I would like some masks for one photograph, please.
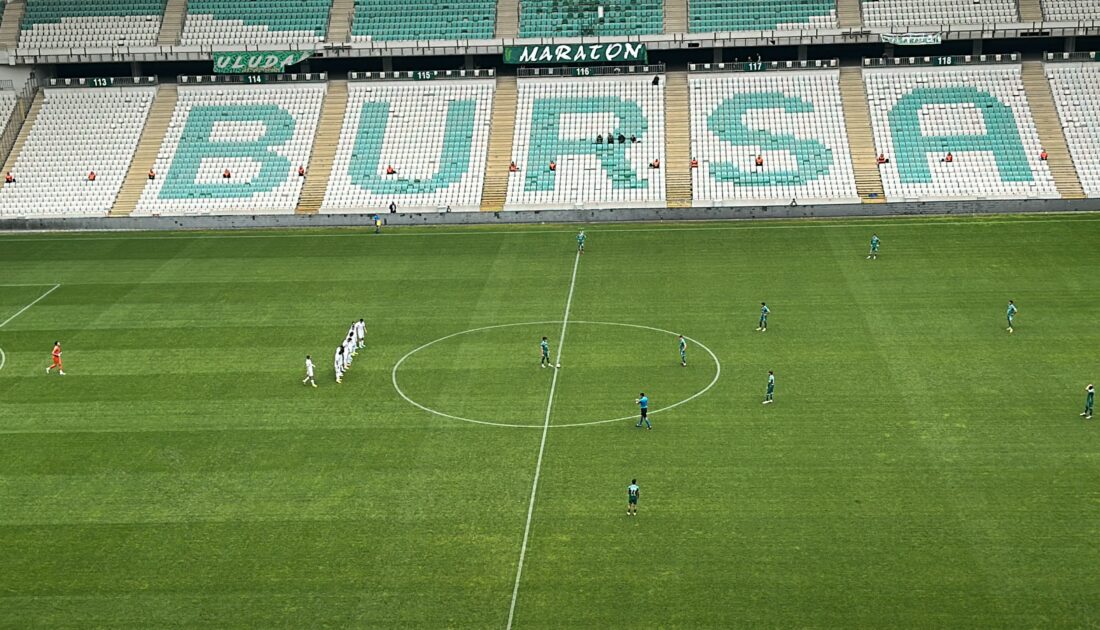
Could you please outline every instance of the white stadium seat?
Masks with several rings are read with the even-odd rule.
[[[12,169],[16,182],[0,188],[0,216],[105,216],[110,210],[127,173],[156,93],[156,87],[128,87],[124,88],[67,88],[45,89],[42,107]],[[89,173],[95,171],[96,181],[89,181]]]
[[[349,84],[348,102],[338,147],[321,212],[378,212],[393,202],[402,211],[433,211],[449,207],[454,211],[479,211],[483,185],[495,81],[489,79],[421,81],[355,82]],[[390,165],[396,172],[390,176],[386,171]]]
[[[693,199],[701,205],[733,205],[766,202],[833,203],[858,202],[840,92],[838,70],[764,73],[702,74],[690,75],[692,155],[700,164],[693,171]],[[746,140],[734,143],[738,136],[750,132],[762,137],[757,143]],[[765,164],[758,168],[755,163],[756,155],[761,155]],[[797,138],[801,146],[793,146],[788,138]],[[777,139],[773,147],[764,145],[770,139]]]
[[[861,3],[864,27],[900,27],[922,25],[977,24],[1009,23],[1018,21],[1017,6],[1015,0],[865,0]]]
[[[664,167],[652,170],[648,165],[655,159],[665,164],[664,121],[665,104],[663,79],[657,86],[652,85],[653,75],[591,78],[535,78],[518,80],[518,100],[512,158],[520,170],[510,174],[505,209],[563,208],[583,203],[586,207],[660,207],[666,205]],[[594,144],[598,136],[617,135],[621,132],[627,138],[634,134],[639,142],[612,146]],[[550,159],[556,160],[556,172],[549,172]]]
[[[1045,20],[1050,21],[1073,22],[1091,20],[1100,20],[1100,0],[1041,0],[1042,12]]]
[[[1087,197],[1100,197],[1100,118],[1100,64],[1090,62],[1086,64],[1048,64],[1046,68],[1064,134],[1082,186]]]
[[[323,83],[287,84],[181,86],[177,106],[153,167],[159,176],[146,184],[134,215],[265,213],[292,213],[296,207],[304,179],[297,176],[297,168],[308,164],[326,87]],[[269,129],[263,116],[278,116],[277,129]],[[272,134],[280,136],[268,146],[266,139]],[[227,180],[221,176],[227,168],[233,176]]]
[[[1040,159],[1042,147],[1024,90],[1019,65],[928,69],[873,69],[863,71],[877,151],[891,160],[879,167],[887,200],[1058,198],[1054,180],[1046,162]],[[947,151],[953,153],[953,163],[944,162]],[[917,147],[929,149],[918,154],[909,152]]]

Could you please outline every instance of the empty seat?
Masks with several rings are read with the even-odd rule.
[[[293,213],[304,181],[297,174],[298,167],[308,165],[325,91],[325,84],[288,84],[180,86],[178,102],[153,167],[159,177],[146,183],[134,215],[213,213]],[[228,169],[230,178],[222,177]]]
[[[638,0],[630,2],[623,0],[520,0],[520,12],[519,33],[520,37],[551,37],[605,35],[634,35],[659,34],[663,32],[663,2],[659,0]]]
[[[496,0],[449,0],[443,3],[436,0],[411,0],[395,3],[384,0],[355,0],[351,37],[352,41],[381,40],[421,40],[440,39],[453,40],[476,39],[491,39],[494,35],[496,15]]]
[[[592,207],[664,206],[665,194],[664,168],[649,168],[653,160],[665,163],[664,122],[664,80],[654,87],[651,76],[615,76],[603,78],[519,79],[517,109],[512,158],[519,170],[509,173],[506,209],[562,208],[580,204]],[[615,138],[613,143],[606,142],[609,136]],[[626,140],[620,144],[619,134]]]
[[[876,148],[891,161],[879,167],[887,200],[1058,198],[1054,180],[1046,162],[1040,159],[1042,148],[1025,92],[1019,65],[973,66],[936,69],[877,69],[864,71]]]
[[[42,106],[11,171],[17,182],[0,188],[0,216],[105,216],[111,208],[127,173],[156,93],[154,86],[128,88],[58,88],[45,90]],[[89,172],[96,173],[95,181],[89,181]]]
[[[1046,71],[1067,144],[1085,194],[1090,197],[1100,197],[1100,108],[1097,104],[1100,99],[1100,64],[1093,62],[1085,64],[1075,63],[1046,65]]]
[[[1069,21],[1100,20],[1100,0],[1042,0],[1041,5],[1044,18],[1049,21]]]
[[[690,76],[692,156],[700,163],[692,172],[694,199],[709,204],[730,205],[766,202],[835,203],[858,202],[839,86],[839,72],[834,70],[741,74],[702,74]],[[756,166],[756,156],[762,157],[763,166]]]
[[[103,47],[126,46],[151,46],[156,44],[167,0],[100,0],[77,2],[70,0],[27,0],[18,43],[20,47],[33,48]]]
[[[863,0],[861,5],[864,25],[870,27],[901,27],[918,25],[983,24],[1017,22],[1018,16],[1016,0]]]
[[[209,45],[222,43],[257,44],[313,43],[323,40],[327,32],[331,0],[188,0],[188,9],[180,43],[187,45]]]
[[[836,0],[721,0],[689,0],[689,32],[802,29],[807,28],[837,28]]]
[[[481,200],[495,82],[490,79],[390,82],[354,82],[349,85],[349,98],[339,143],[321,212],[378,212],[394,202],[403,211],[420,211],[450,208],[454,211],[477,211]]]

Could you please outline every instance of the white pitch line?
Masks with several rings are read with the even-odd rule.
[[[56,284],[29,304],[25,306],[19,311],[0,324],[0,328],[5,326],[33,306],[49,295],[62,285],[60,284]]]
[[[532,487],[514,586],[508,616],[507,629],[511,630],[515,611],[529,537],[538,486],[550,422],[552,406],[559,372],[556,366],[560,361],[564,344],[579,263],[581,254],[578,250],[575,258],[567,300],[564,313],[550,390]]]

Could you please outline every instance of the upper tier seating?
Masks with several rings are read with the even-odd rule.
[[[506,209],[540,208],[545,207],[561,208],[583,203],[592,207],[663,206],[665,198],[664,81],[652,86],[652,76],[615,76],[586,79],[520,79],[512,159],[520,170],[510,173]],[[620,133],[628,140],[624,143],[606,144],[608,134],[617,137]],[[648,167],[654,159],[660,160],[661,168]],[[605,142],[596,144],[597,136],[602,136]],[[556,162],[556,170],[550,171],[549,164]],[[638,139],[636,143],[629,142],[632,135]]]
[[[1020,65],[1004,66],[977,66],[941,69],[897,69],[864,71],[877,150],[891,161],[879,167],[887,200],[973,198],[1058,198],[1053,178],[1046,162],[1040,159],[1042,148],[1023,87]],[[944,161],[950,151],[954,161]]]
[[[1044,19],[1050,21],[1069,21],[1100,20],[1100,0],[1042,0],[1041,3]]]
[[[247,86],[180,86],[177,105],[154,166],[158,178],[147,182],[134,214],[233,213],[290,213],[294,211],[304,180],[297,175],[298,166],[307,166],[327,84],[270,84]],[[222,177],[226,169],[230,170],[231,178]]]
[[[54,216],[73,215],[105,216],[111,208],[126,175],[156,92],[156,87],[132,88],[92,88],[46,89],[42,106],[11,172],[17,181],[0,189],[0,215]],[[89,172],[96,173],[95,181],[89,181]]]
[[[348,105],[339,143],[321,212],[378,212],[395,202],[401,211],[451,209],[455,211],[477,211],[481,200],[495,81],[475,79],[419,82],[359,82],[350,84]],[[392,166],[396,173],[387,175],[387,168]]]
[[[18,43],[20,47],[49,48],[135,46],[152,46],[156,44],[167,0],[27,0]]]
[[[802,0],[794,2],[786,0],[689,0],[689,31],[694,32],[800,29],[809,28],[837,28],[836,0]]]
[[[743,74],[703,74],[690,76],[692,133],[692,154],[700,164],[693,172],[693,199],[711,204],[728,205],[756,203],[760,200],[826,203],[858,202],[839,86],[839,72],[831,70]],[[764,167],[756,167],[756,155],[763,157]]]
[[[1069,64],[1047,64],[1046,70],[1066,140],[1085,194],[1090,197],[1100,197],[1100,108],[1100,65],[1094,62],[1087,65]]]
[[[606,35],[632,35],[659,34],[663,32],[663,0],[521,0],[519,31],[520,37],[552,37]]]
[[[437,39],[454,40],[477,39],[491,39],[494,34],[496,15],[496,0],[449,0],[443,3],[436,0],[412,0],[396,3],[385,0],[355,0],[354,17],[351,30],[352,41],[379,40],[420,40]]]
[[[252,44],[269,43],[311,43],[323,40],[327,30],[331,0],[188,0],[188,11],[180,42],[186,45],[211,45],[221,43]]]
[[[918,25],[975,24],[1018,22],[1017,6],[1015,0],[863,0],[862,5],[864,27],[900,27]]]

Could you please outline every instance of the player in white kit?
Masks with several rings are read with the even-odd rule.
[[[354,342],[357,335],[356,327],[356,323],[354,321],[348,331],[348,338],[352,340],[351,349],[351,356],[358,356],[357,346]]]
[[[353,337],[348,336],[343,345],[344,369],[346,371],[350,368],[352,361],[352,354],[354,346]]]
[[[336,349],[334,360],[334,367],[337,384],[342,382],[344,361],[343,352],[343,347],[341,346]]]
[[[365,342],[366,328],[364,320],[362,318],[353,325],[357,341],[357,348],[361,349],[365,348]]]
[[[307,355],[305,360],[306,374],[305,379],[301,382],[304,384],[309,383],[313,387],[317,387],[314,380],[314,365],[311,359],[311,355]]]

